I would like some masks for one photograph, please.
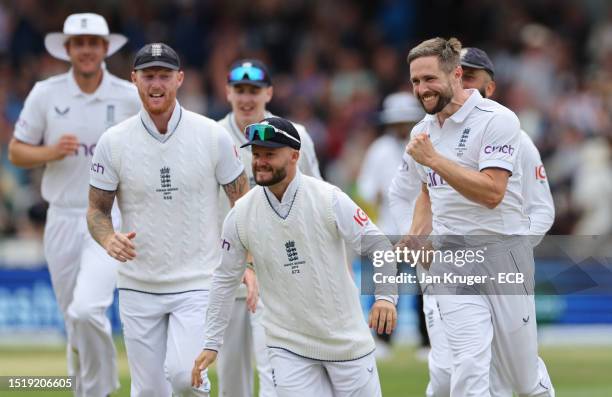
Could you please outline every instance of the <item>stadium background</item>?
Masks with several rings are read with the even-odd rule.
[[[50,57],[44,50],[43,38],[48,31],[59,31],[68,13],[90,11],[105,15],[112,29],[129,37],[128,45],[106,62],[110,71],[128,79],[133,52],[149,41],[165,41],[181,53],[187,79],[178,96],[183,106],[218,120],[229,110],[224,93],[227,65],[241,56],[264,59],[272,70],[275,92],[270,110],[305,125],[314,140],[323,176],[359,200],[354,186],[366,148],[382,132],[376,120],[381,101],[388,93],[411,89],[405,57],[411,47],[430,36],[457,36],[465,46],[478,46],[488,51],[496,67],[497,88],[495,99],[513,109],[541,152],[555,201],[556,218],[550,234],[612,235],[612,3],[607,0],[535,0],[329,1],[288,0],[66,1],[0,1],[0,375],[64,374],[61,317],[56,307],[42,255],[41,235],[45,209],[39,194],[40,170],[26,171],[13,167],[6,158],[7,144],[27,93],[36,81],[67,70],[67,65]],[[551,372],[560,396],[612,396],[612,296],[566,296],[538,296],[538,309],[544,358],[551,360]],[[421,395],[426,381],[426,365],[416,362],[411,345],[417,340],[412,296],[400,300],[399,346],[391,360],[381,365],[381,378],[386,397]],[[122,395],[128,390],[128,369],[122,360]],[[110,314],[119,339],[120,325],[115,306]],[[376,209],[362,203],[375,218]],[[555,267],[554,260],[537,266]]]

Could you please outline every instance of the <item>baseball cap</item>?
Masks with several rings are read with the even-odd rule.
[[[383,109],[380,115],[380,120],[382,124],[391,124],[416,122],[420,120],[424,117],[425,113],[418,101],[414,96],[406,92],[399,92],[388,95],[383,102]]]
[[[180,59],[176,52],[169,46],[163,43],[149,43],[142,47],[135,55],[133,67],[134,70],[140,70],[152,67],[161,67],[176,70],[180,70]]]
[[[241,148],[252,145],[262,146],[271,148],[290,147],[294,149],[299,150],[301,146],[301,141],[299,133],[291,122],[285,119],[277,117],[270,117],[262,120],[261,122],[249,125],[245,128],[245,132],[248,142],[242,145]]]
[[[486,52],[478,48],[472,47],[466,47],[461,50],[460,57],[460,62],[462,66],[478,69],[483,69],[489,73],[492,78],[494,78],[494,67],[492,62],[488,56]]]
[[[123,35],[114,33],[110,33],[108,25],[104,17],[100,15],[92,13],[76,13],[68,16],[64,23],[62,32],[53,32],[46,35],[44,41],[45,49],[54,57],[62,60],[69,61],[70,59],[65,47],[65,43],[70,37],[80,35],[88,35],[99,36],[105,39],[108,43],[107,57],[115,53],[127,42],[127,38]]]
[[[230,85],[244,84],[255,85],[253,86],[264,87],[271,86],[272,83],[268,69],[264,63],[258,60],[252,59],[243,59],[232,64],[229,70],[227,81]]]

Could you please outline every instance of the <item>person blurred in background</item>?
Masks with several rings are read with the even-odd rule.
[[[106,310],[111,305],[116,282],[117,262],[105,254],[88,233],[85,216],[88,204],[89,170],[96,145],[104,130],[137,113],[140,107],[138,95],[133,85],[110,74],[104,66],[104,59],[119,50],[128,41],[123,35],[110,34],[106,20],[98,14],[84,13],[69,15],[64,24],[63,33],[49,33],[45,38],[45,47],[53,57],[72,63],[71,71],[37,83],[29,94],[14,130],[14,136],[9,145],[9,156],[12,163],[23,168],[45,167],[42,185],[42,196],[50,204],[44,235],[44,247],[54,292],[65,321],[68,339],[68,374],[76,377],[76,395],[89,397],[106,396],[119,387],[115,349]]]

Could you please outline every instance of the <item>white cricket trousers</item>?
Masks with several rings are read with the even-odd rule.
[[[513,391],[520,396],[555,396],[554,390],[544,362],[538,356],[536,316],[534,296],[525,294],[505,295],[481,294],[483,295],[437,295],[436,297],[452,361],[450,397],[491,396],[509,396]],[[495,253],[489,252],[486,258],[496,265],[494,270],[502,272],[519,271],[525,274],[533,274],[533,259],[532,248],[525,241]]]
[[[92,239],[86,226],[86,212],[82,209],[64,209],[51,206],[48,211],[44,235],[44,250],[56,299],[64,318],[68,340],[67,347],[68,373],[76,379],[76,396],[97,397],[106,396],[119,388],[116,353],[111,334],[111,324],[105,312],[112,303],[117,273],[117,262],[106,254],[105,250]],[[115,221],[120,222],[118,211],[112,215]]]
[[[264,309],[263,302],[259,300],[255,313],[248,312],[245,298],[235,298],[229,325],[224,334],[224,342],[219,352],[217,360],[217,368],[220,397],[253,397],[253,367],[252,363],[254,357],[259,378],[259,397],[276,397],[272,376],[272,372],[266,342],[265,330],[261,321]]]
[[[329,397],[382,397],[381,389],[374,354],[371,353],[359,359],[347,361],[323,361],[306,358],[280,348],[269,348],[269,353],[272,366],[273,379],[278,397],[302,397],[306,396]]]
[[[172,294],[155,294],[119,289],[119,305],[127,354],[131,377],[131,397],[209,397],[210,383],[207,376],[207,371],[202,372],[203,384],[198,388],[192,388],[191,383],[191,373],[195,360],[204,347],[204,327],[209,294],[206,290],[201,290]]]

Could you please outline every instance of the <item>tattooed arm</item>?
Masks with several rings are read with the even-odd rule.
[[[230,202],[230,206],[233,207],[236,201],[241,197],[248,192],[249,186],[248,179],[244,170],[235,180],[222,186]]]
[[[87,222],[89,231],[92,236],[107,252],[112,257],[122,262],[133,259],[136,255],[135,248],[133,240],[137,233],[131,232],[127,233],[115,232],[113,228],[111,212],[116,192],[99,189],[90,185],[89,196],[89,207],[87,213]]]

